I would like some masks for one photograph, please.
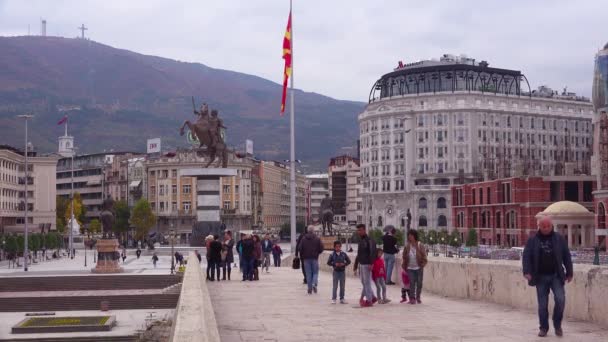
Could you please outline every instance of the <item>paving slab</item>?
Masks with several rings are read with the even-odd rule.
[[[371,308],[360,308],[357,304],[362,287],[356,278],[346,278],[346,298],[349,304],[331,304],[331,273],[320,272],[319,293],[315,295],[307,295],[303,284],[301,271],[288,268],[271,268],[270,274],[260,273],[261,280],[256,282],[241,282],[238,270],[233,271],[233,281],[209,282],[208,286],[222,341],[226,342],[257,341],[413,341],[498,341],[552,341],[603,342],[608,341],[608,332],[598,325],[568,320],[563,323],[565,338],[554,337],[552,330],[548,338],[536,338],[538,326],[537,316],[531,312],[526,312],[490,303],[445,298],[423,293],[423,305],[400,304],[400,286],[388,286],[388,297],[393,300],[390,304],[376,305]]]

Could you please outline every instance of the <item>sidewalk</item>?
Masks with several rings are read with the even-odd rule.
[[[535,313],[523,312],[499,305],[480,302],[449,299],[423,293],[423,305],[400,304],[400,286],[388,286],[388,297],[393,300],[390,304],[376,305],[372,308],[359,308],[358,303],[361,286],[356,278],[346,278],[346,293],[347,305],[331,304],[331,273],[320,272],[319,294],[308,296],[302,281],[301,271],[288,268],[271,268],[271,274],[261,273],[259,282],[241,282],[240,273],[233,271],[233,281],[207,283],[223,342],[250,341],[418,341],[492,341],[578,341],[593,342],[608,341],[608,332],[600,326],[581,322],[565,321],[563,326],[565,337],[560,339],[551,331],[548,338],[537,338],[538,322]]]

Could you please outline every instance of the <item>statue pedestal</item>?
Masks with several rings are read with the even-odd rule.
[[[220,217],[221,204],[220,191],[220,181],[222,177],[231,177],[237,175],[236,169],[218,168],[201,168],[197,169],[183,169],[179,171],[179,176],[192,177],[196,177],[197,204],[196,209],[196,222],[193,227],[190,242],[190,246],[205,246],[204,240],[207,235],[212,234],[219,234],[221,231],[222,223]]]
[[[336,236],[321,236],[320,239],[322,243],[324,250],[334,250],[334,246],[333,245],[336,240],[338,240],[338,237]]]
[[[98,256],[97,260],[96,267],[91,270],[94,273],[121,273],[125,270],[119,265],[120,254],[119,249],[119,244],[117,239],[99,239],[96,244]]]

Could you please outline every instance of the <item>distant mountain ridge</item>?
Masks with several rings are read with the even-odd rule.
[[[230,145],[241,147],[246,139],[253,139],[255,154],[267,159],[287,160],[289,148],[289,119],[279,116],[281,85],[259,77],[227,70],[216,69],[197,63],[189,63],[117,49],[88,40],[53,37],[26,36],[22,37],[0,37],[0,138],[0,142],[19,146],[23,144],[23,124],[14,116],[27,111],[33,112],[36,116],[31,124],[30,139],[39,150],[49,152],[56,151],[57,137],[64,132],[56,123],[66,109],[70,114],[70,134],[74,135],[81,153],[109,150],[144,150],[146,138],[161,137],[163,148],[185,146],[187,141],[177,133],[183,120],[193,119],[191,96],[195,96],[198,107],[204,99],[212,108],[217,108],[228,127],[227,138]],[[365,103],[336,100],[322,95],[296,90],[296,136],[297,158],[313,169],[325,169],[331,156],[343,153],[343,148],[355,146],[358,135],[357,116],[363,109]]]

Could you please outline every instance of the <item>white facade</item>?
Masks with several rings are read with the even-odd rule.
[[[409,207],[412,215],[411,228],[446,229],[451,226],[449,185],[483,179],[512,176],[523,174],[552,175],[575,172],[588,173],[591,150],[591,129],[592,107],[589,102],[559,96],[543,97],[522,95],[518,96],[475,91],[454,91],[393,96],[374,99],[359,116],[360,131],[363,204],[365,223],[375,228],[390,224],[403,228],[406,224],[406,214]]]
[[[348,156],[340,156],[331,159],[328,171],[329,191],[334,207],[334,222],[339,224],[352,226],[363,222],[363,208],[361,195],[363,188],[361,180],[361,171],[359,159]]]
[[[316,223],[320,222],[320,205],[322,200],[329,192],[328,178],[328,174],[314,174],[306,176],[307,186],[307,200],[308,220],[308,224]]]

